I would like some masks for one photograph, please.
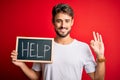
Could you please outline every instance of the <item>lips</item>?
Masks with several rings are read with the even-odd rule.
[[[60,27],[55,29],[56,33],[59,37],[66,37],[70,32],[70,30],[66,27]]]
[[[62,27],[59,28],[60,32],[65,32],[67,29],[68,28]]]
[[[60,29],[61,32],[65,32],[67,30],[65,29]]]

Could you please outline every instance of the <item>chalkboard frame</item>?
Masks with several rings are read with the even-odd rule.
[[[54,39],[52,38],[48,38],[34,37],[27,37],[17,36],[16,41],[16,49],[17,55],[21,53],[18,53],[18,49],[19,47],[18,46],[20,38],[21,39],[25,39],[23,40],[27,39],[31,40],[30,39],[34,40],[32,39],[37,40],[50,40],[51,42],[51,46],[52,44],[51,49],[52,47],[51,51],[50,56],[51,54],[50,59],[51,60],[31,60],[27,59],[21,60],[23,59],[18,59],[18,55],[16,58],[17,61],[26,62],[33,62],[46,63],[52,63],[53,61],[53,43]]]

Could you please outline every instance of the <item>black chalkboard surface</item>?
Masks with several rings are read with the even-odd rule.
[[[43,38],[29,37],[17,37],[16,44],[17,57],[17,61],[30,62],[35,62],[48,63],[52,63],[52,57],[53,43],[53,38]]]

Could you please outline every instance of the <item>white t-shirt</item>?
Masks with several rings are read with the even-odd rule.
[[[85,71],[88,73],[94,72],[95,70],[95,68],[96,64],[93,56],[89,47],[86,43],[78,41],[79,40],[73,39],[75,40],[71,43],[66,45],[59,44],[55,42],[54,42],[53,59],[53,63],[51,64],[42,64],[42,68],[39,63],[34,63],[32,67],[33,70],[38,71],[42,70],[43,74],[43,76],[44,80],[81,80],[82,76],[83,67],[84,69],[85,67]]]

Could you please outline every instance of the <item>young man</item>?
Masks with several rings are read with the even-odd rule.
[[[74,14],[72,9],[69,5],[65,4],[59,4],[55,6],[54,5],[52,12],[52,20],[56,34],[56,36],[54,39],[53,62],[52,64],[34,63],[32,69],[28,67],[27,66],[25,63],[16,61],[16,53],[14,50],[11,54],[13,64],[14,64],[20,67],[25,74],[32,80],[37,80],[41,78],[39,77],[43,77],[43,80],[81,80],[83,68],[84,68],[91,78],[93,80],[104,80],[105,70],[105,63],[104,50],[104,46],[101,35],[98,33],[93,32],[93,34],[94,40],[91,40],[91,44],[90,45],[95,53],[97,58],[96,61],[95,61],[90,49],[88,45],[85,43],[72,38],[70,35],[70,33],[72,26],[74,22]],[[40,76],[40,71],[42,71],[42,76]]]

